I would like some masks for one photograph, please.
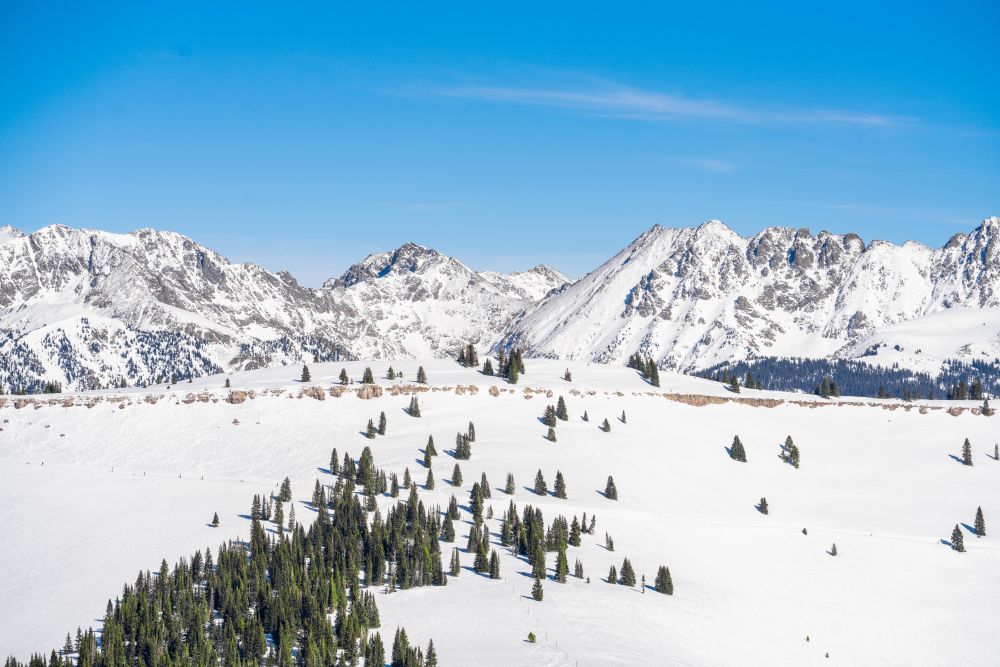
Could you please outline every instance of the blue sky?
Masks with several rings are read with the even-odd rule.
[[[367,254],[411,240],[438,248],[482,269],[516,270],[544,261],[574,276],[588,271],[653,224],[688,226],[716,217],[746,236],[768,225],[802,226],[898,241],[913,238],[935,246],[1000,212],[1000,9],[992,2],[892,3],[711,3],[710,9],[664,7],[667,3],[465,3],[333,8],[334,3],[146,3],[20,3],[0,6],[0,222],[29,231],[54,223],[126,231],[145,226],[182,232],[232,258],[290,270],[305,284],[317,284]]]

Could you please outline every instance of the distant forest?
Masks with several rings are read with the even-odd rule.
[[[956,360],[947,360],[937,375],[911,371],[897,366],[887,367],[873,365],[855,360],[764,357],[717,365],[695,374],[703,378],[731,383],[734,376],[741,386],[783,391],[800,391],[822,395],[840,395],[913,399],[944,399],[977,400],[996,397],[1000,392],[1000,360],[964,362]]]

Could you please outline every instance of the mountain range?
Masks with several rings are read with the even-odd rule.
[[[1000,218],[990,218],[968,233],[955,235],[939,250],[917,243],[864,242],[859,236],[773,226],[745,239],[717,220],[690,228],[653,227],[593,271],[575,282],[546,265],[510,274],[474,270],[457,259],[413,243],[369,256],[316,289],[302,286],[287,272],[272,273],[253,263],[238,264],[178,233],[145,229],[123,234],[53,225],[27,235],[11,227],[0,227],[0,389],[38,391],[47,380],[75,390],[173,380],[216,372],[317,359],[444,357],[470,341],[485,351],[499,345],[522,348],[528,356],[622,363],[635,352],[655,359],[662,368],[691,371],[723,362],[760,356],[859,357],[879,362],[931,366],[953,356],[1000,357]],[[913,348],[909,340],[921,341],[927,352]],[[938,334],[928,342],[927,321]]]

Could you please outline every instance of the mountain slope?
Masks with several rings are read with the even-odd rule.
[[[538,302],[513,324],[502,344],[521,347],[536,356],[584,359],[606,363],[622,363],[636,351],[668,368],[693,369],[751,356],[824,356],[849,352],[853,343],[885,327],[958,306],[981,308],[1000,307],[1000,218],[989,218],[969,234],[956,236],[938,252],[913,241],[899,246],[877,240],[866,246],[857,234],[810,234],[809,230],[771,227],[746,240],[717,220],[689,229],[652,228],[589,275]]]

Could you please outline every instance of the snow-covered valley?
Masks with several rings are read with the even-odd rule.
[[[582,562],[586,579],[551,580],[554,554],[549,554],[543,602],[531,600],[531,566],[501,547],[500,581],[471,572],[472,556],[464,550],[470,515],[464,508],[456,525],[463,570],[446,585],[376,593],[385,643],[404,625],[412,642],[424,645],[433,637],[441,665],[609,665],[996,664],[1000,659],[1000,549],[991,530],[1000,511],[1000,462],[993,459],[1000,417],[981,415],[979,402],[824,399],[744,389],[737,397],[715,382],[664,372],[656,389],[628,367],[529,358],[519,384],[512,385],[443,359],[391,361],[404,380],[385,380],[390,361],[310,364],[310,383],[299,382],[299,365],[211,375],[175,385],[39,397],[4,397],[0,412],[0,481],[8,496],[2,507],[6,537],[0,544],[0,653],[20,656],[61,646],[66,633],[99,625],[105,606],[137,573],[249,533],[252,495],[271,493],[288,475],[299,520],[310,521],[313,482],[334,483],[327,469],[333,447],[356,458],[370,445],[376,466],[400,474],[408,467],[424,504],[446,506],[452,494],[467,508],[471,486],[485,473],[492,488],[490,530],[495,544],[507,503],[538,506],[546,518],[596,515],[596,531],[566,553]],[[627,557],[650,586],[660,564],[671,568],[673,596],[604,582],[610,568]],[[477,432],[470,461],[459,461],[465,482],[452,489],[452,442],[473,421]],[[964,527],[965,554],[944,545],[956,523],[972,525],[977,507],[983,507],[988,534],[980,539]],[[338,375],[343,367],[356,383],[369,365],[383,394],[363,401],[355,383],[339,396]],[[569,421],[559,421],[553,443],[538,418],[561,395],[568,405]],[[567,499],[531,492],[538,469],[551,489],[558,470],[567,480]],[[431,434],[441,455],[433,459],[434,490],[424,490],[423,447]],[[801,450],[801,467],[794,468],[777,457],[788,434]],[[364,425],[386,412],[388,434],[367,440]],[[745,446],[748,463],[734,462],[725,452],[737,434]],[[972,443],[973,466],[960,463],[965,437]],[[619,500],[602,495],[609,474],[614,477]],[[420,401],[420,418],[405,413],[413,392]],[[421,364],[428,374],[428,386],[412,385]],[[517,480],[512,497],[503,492],[507,472]],[[396,501],[385,494],[377,499],[383,515]],[[763,496],[770,506],[766,516],[754,507]],[[605,532],[614,540],[614,552],[605,549]],[[610,433],[597,428],[607,417]],[[217,511],[221,526],[208,525]]]

